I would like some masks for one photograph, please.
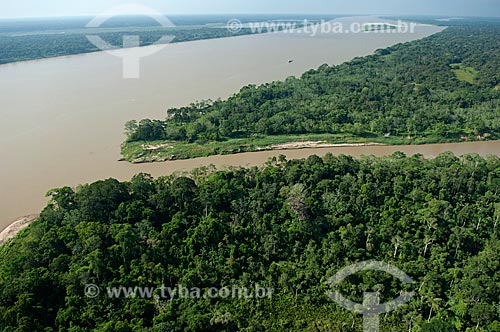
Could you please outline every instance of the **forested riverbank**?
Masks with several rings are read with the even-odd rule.
[[[500,196],[500,158],[469,155],[459,158],[447,153],[431,159],[397,153],[391,157],[355,159],[347,156],[310,157],[303,160],[272,159],[264,168],[236,168],[229,170],[197,169],[188,174],[155,179],[141,173],[125,184],[111,179],[71,189],[67,187],[50,191],[51,200],[38,219],[14,239],[0,247],[0,330],[9,331],[282,331],[288,330],[353,332],[362,330],[362,317],[344,310],[328,298],[329,287],[326,282],[343,267],[370,258],[394,264],[416,281],[408,286],[383,273],[363,272],[334,288],[358,303],[366,290],[379,292],[383,302],[395,298],[404,290],[416,292],[411,302],[394,312],[380,316],[382,331],[497,331],[500,325],[498,292]],[[272,296],[264,298],[170,298],[130,296],[110,298],[106,287],[152,287],[157,290],[163,285],[170,288],[179,285],[187,288],[260,287],[273,289]],[[101,288],[101,294],[89,293],[88,284]]]
[[[165,120],[128,121],[126,128],[128,138],[122,148],[123,159],[135,162],[157,161],[272,149],[272,145],[301,141],[316,141],[327,144],[348,143],[416,144],[498,139],[500,135],[500,66],[500,43],[498,39],[500,25],[496,24],[452,26],[442,32],[424,39],[379,50],[373,55],[356,59],[337,66],[325,65],[305,73],[299,78],[291,77],[284,81],[278,81],[258,86],[252,85],[246,86],[227,100],[201,101],[185,107],[168,109]]]

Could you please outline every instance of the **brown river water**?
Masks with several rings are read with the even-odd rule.
[[[276,33],[172,44],[152,56],[141,59],[141,79],[123,79],[121,59],[102,52],[96,53],[17,63],[0,66],[0,199],[0,231],[18,217],[40,211],[46,203],[45,193],[50,189],[67,185],[72,186],[111,177],[128,181],[135,173],[144,172],[159,176],[211,164],[220,167],[227,165],[242,166],[263,164],[271,156],[284,154],[290,158],[300,158],[315,154],[323,155],[327,153],[359,155],[387,155],[399,150],[409,154],[420,153],[430,157],[448,150],[460,154],[475,152],[483,155],[499,153],[500,143],[494,142],[398,147],[383,147],[379,146],[271,151],[152,164],[135,165],[120,161],[120,145],[124,138],[123,125],[128,120],[146,118],[164,118],[166,108],[185,105],[195,100],[225,98],[238,91],[242,86],[252,83],[257,84],[299,75],[324,63],[338,64],[358,56],[369,55],[379,48],[426,37],[443,29],[438,27],[420,25],[413,34],[362,33],[356,34],[322,34],[312,37],[304,34]],[[372,22],[375,18],[358,18],[365,22]]]

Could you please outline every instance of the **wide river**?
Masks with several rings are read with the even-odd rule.
[[[384,155],[400,150],[409,154],[420,153],[430,156],[449,150],[459,154],[474,152],[482,154],[498,154],[499,142],[402,147],[364,147],[265,152],[204,158],[156,164],[135,165],[117,161],[120,157],[120,144],[123,140],[123,124],[130,119],[163,118],[167,108],[185,105],[195,100],[225,98],[238,91],[242,86],[252,83],[258,84],[301,74],[324,63],[338,64],[358,56],[369,55],[379,48],[426,37],[443,29],[438,27],[419,25],[413,33],[402,34],[398,33],[320,34],[314,37],[297,33],[276,33],[172,44],[152,56],[142,59],[140,79],[123,79],[121,59],[105,53],[97,53],[10,64],[0,66],[0,231],[18,217],[40,211],[46,203],[45,193],[50,189],[67,185],[72,186],[111,177],[127,181],[136,173],[145,172],[158,176],[211,164],[221,167],[225,165],[260,165],[273,155],[284,154],[291,158],[306,157],[314,153],[322,155],[328,152],[349,154],[357,156],[364,154]],[[375,18],[356,18],[360,22],[375,21]]]

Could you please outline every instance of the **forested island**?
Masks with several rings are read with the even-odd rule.
[[[373,55],[356,59],[337,66],[324,65],[317,69],[306,72],[299,78],[291,77],[281,82],[247,86],[227,100],[203,101],[184,107],[169,109],[165,120],[151,120],[131,121],[126,124],[127,141],[122,145],[123,159],[132,162],[145,162],[192,158],[211,155],[276,149],[301,146],[301,141],[319,146],[343,143],[415,144],[500,139],[500,39],[500,23],[462,22],[428,38],[379,50]]]
[[[395,299],[403,290],[416,292],[412,300],[398,310],[381,316],[381,331],[420,331],[424,332],[473,331],[499,331],[500,205],[500,158],[469,155],[459,158],[447,153],[430,160],[418,155],[410,157],[397,153],[390,157],[356,159],[346,156],[309,157],[305,160],[287,160],[283,157],[272,159],[262,168],[216,170],[204,167],[189,173],[154,179],[143,173],[124,183],[110,179],[72,189],[67,187],[49,191],[51,200],[38,219],[16,237],[0,247],[0,332],[61,331],[77,332],[90,331],[129,332],[178,331],[328,331],[351,332],[362,331],[362,317],[341,308],[326,295],[333,289],[326,283],[339,269],[359,261],[374,259],[390,263],[407,273],[416,282],[408,286],[382,272],[361,272],[335,288],[353,301],[360,302],[365,291],[378,291],[383,301]],[[153,287],[182,285],[186,287],[250,287],[257,285],[273,289],[272,296],[263,298],[142,298],[137,296],[110,298],[105,287]],[[95,284],[102,289],[100,296],[90,296],[84,291],[87,284]]]

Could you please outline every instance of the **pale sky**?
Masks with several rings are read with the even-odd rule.
[[[126,4],[142,4],[165,14],[230,14],[239,13],[258,14],[262,13],[299,14],[359,14],[416,15],[467,16],[495,16],[500,17],[500,0],[343,0],[131,0],[127,1],[119,0],[0,0],[0,18],[33,17],[78,16],[96,15],[114,6]]]

